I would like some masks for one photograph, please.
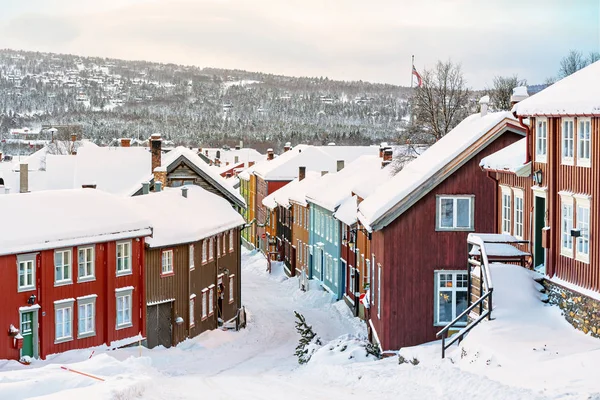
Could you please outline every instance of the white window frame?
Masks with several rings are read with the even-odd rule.
[[[116,330],[128,328],[133,326],[133,320],[132,297],[133,289],[124,288],[115,290],[116,300],[115,308],[116,312],[115,318]],[[129,310],[129,318],[130,319],[126,320],[126,310],[125,306],[127,306]],[[119,314],[123,314],[122,315],[121,323],[119,323]],[[120,312],[119,309],[120,305],[122,306]]]
[[[592,123],[591,118],[587,117],[588,118],[577,118],[577,142],[576,149],[577,158],[576,165],[582,167],[591,167],[592,145]],[[589,127],[588,135],[586,139],[582,136],[585,130],[584,127]],[[586,152],[587,149],[587,153],[582,156],[582,152]]]
[[[96,335],[95,327],[96,327],[95,321],[96,317],[96,295],[91,295],[93,296],[77,297],[78,325],[78,339],[83,338],[94,336]],[[91,315],[89,314],[91,310]]]
[[[202,313],[201,320],[203,321],[207,319],[208,317],[208,289],[203,289],[202,292],[202,305],[201,303],[202,309]]]
[[[222,237],[222,256],[225,256],[227,253],[227,242],[226,235],[227,237],[227,232],[223,232]]]
[[[536,118],[535,141],[535,145],[536,149],[535,154],[535,161],[541,163],[547,163],[547,152],[548,148],[547,145],[548,141],[547,128],[547,118],[543,117]],[[543,152],[539,150],[543,148]],[[543,135],[540,134],[543,132]],[[539,128],[543,127],[543,129]]]
[[[586,263],[589,263],[590,259],[590,244],[591,246],[590,237],[591,213],[590,201],[589,198],[580,198],[576,197],[576,226],[580,231],[580,237],[576,238],[575,242],[576,260]],[[580,251],[580,245],[587,244],[587,252]],[[587,214],[587,220],[585,221],[581,219],[582,214]]]
[[[232,228],[229,232],[229,252],[233,252],[234,250],[234,231]]]
[[[210,285],[208,288],[208,315],[211,316],[214,314],[214,291],[215,285]]]
[[[232,304],[235,300],[235,275],[230,275],[229,278],[229,304]]]
[[[189,327],[192,328],[195,326],[195,301],[196,295],[191,293],[189,301]]]
[[[22,292],[34,290],[36,289],[36,264],[37,254],[28,254],[24,255],[17,255],[17,292]],[[23,269],[24,285],[21,285],[21,274],[20,272],[21,268],[21,264],[25,268]],[[28,278],[32,281],[30,283]]]
[[[64,300],[59,300],[54,302],[55,334],[55,338],[54,343],[57,344],[73,340],[73,311],[74,299],[68,299]],[[59,325],[63,327],[62,328],[59,333]],[[59,324],[59,318],[62,322]],[[68,331],[66,328],[68,322]],[[66,311],[68,314],[64,315]]]
[[[77,252],[77,260],[78,282],[84,282],[91,281],[95,280],[95,246],[86,246],[84,247],[78,247]],[[85,274],[81,275],[82,267]],[[90,259],[88,259],[88,250],[90,253]],[[88,274],[88,266],[91,272]],[[83,251],[83,262],[81,256]]]
[[[195,269],[195,245],[193,244],[189,244],[188,248],[189,266],[189,270],[191,271]]]
[[[501,185],[501,233],[511,235],[512,221],[512,191],[510,187],[504,186]]]
[[[204,239],[202,242],[202,264],[206,264],[208,261],[208,239]]]
[[[167,249],[169,250],[162,250],[161,255],[161,276],[169,276],[174,274],[174,269],[173,265],[174,259],[174,253],[172,249]]]
[[[561,255],[572,258],[573,256],[573,249],[574,241],[570,231],[574,226],[574,201],[572,196],[568,195],[560,195],[561,200],[560,217],[561,234],[560,241]],[[571,245],[569,246],[565,246],[565,239]]]
[[[54,286],[59,286],[67,284],[72,284],[72,263],[73,265],[72,250],[70,249],[61,249],[54,251]],[[57,259],[56,259],[58,255],[60,255],[61,263],[57,265]],[[65,254],[68,254],[68,261],[69,262],[65,263]],[[57,279],[57,274],[61,275],[63,279]]]
[[[436,195],[436,231],[474,231],[474,225],[475,195]],[[458,200],[462,200],[467,198],[469,201],[469,227],[457,227],[458,219],[457,206]],[[442,200],[452,199],[453,203],[453,227],[445,227],[441,226],[442,218],[441,219],[442,207]]]
[[[520,189],[515,188],[513,189],[514,205],[513,228],[513,233],[515,237],[519,239],[523,239],[524,235],[524,191]],[[520,207],[518,206],[520,202]]]
[[[434,282],[435,286],[434,293],[434,326],[445,326],[457,317],[459,314],[456,309],[457,303],[456,292],[464,292],[468,294],[468,271],[462,270],[435,270]],[[452,316],[450,321],[440,321],[440,317],[439,313],[440,309],[439,304],[439,297],[441,296],[442,292],[451,293],[452,299]],[[450,287],[440,288],[440,274],[452,275],[452,282]],[[457,284],[458,278],[457,280],[458,275],[462,275],[466,276],[466,281],[465,286],[459,288]],[[466,322],[458,322],[456,326],[466,326]]]
[[[575,145],[576,140],[575,133],[575,123],[574,118],[561,118],[561,165],[574,165]],[[570,132],[565,128],[570,126]],[[569,149],[570,151],[570,157],[569,154]]]
[[[116,252],[116,276],[131,275],[132,273],[132,241],[122,241],[117,243]],[[119,256],[119,249],[121,249],[121,256]],[[125,250],[128,251],[127,255]]]
[[[214,237],[210,237],[212,238],[209,238],[208,247],[208,260],[214,260]]]

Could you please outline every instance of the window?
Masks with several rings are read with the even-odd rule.
[[[202,243],[202,263],[206,263],[207,261],[207,252],[208,242],[207,240],[203,240]]]
[[[333,259],[332,261],[333,277],[332,281],[337,288],[338,284],[338,259]]]
[[[217,257],[220,257],[221,255],[221,236],[219,235],[217,235]]]
[[[27,255],[25,256],[18,256],[18,292],[21,292],[35,289],[35,265],[36,255]]]
[[[94,247],[88,247],[84,248],[78,248],[78,282],[92,280],[95,278],[94,257]]]
[[[232,252],[234,251],[234,231],[232,228],[229,233],[229,251]]]
[[[223,251],[222,253],[224,257],[226,255],[226,251],[227,241],[226,239],[227,233],[223,233],[222,241],[223,247]]]
[[[192,294],[190,297],[189,304],[189,324],[190,328],[194,327],[195,325],[195,299],[196,295]]]
[[[131,242],[121,242],[117,244],[117,275],[126,275],[132,273],[131,266]]]
[[[194,270],[195,268],[195,248],[194,244],[190,244],[189,247],[189,270]]]
[[[576,238],[576,248],[577,252],[576,259],[583,262],[589,262],[590,246],[590,204],[589,199],[576,198],[577,210],[577,227],[580,231],[580,236]]]
[[[474,196],[437,196],[437,213],[436,217],[437,221],[437,230],[473,230],[473,217],[474,209],[473,204],[474,200]]]
[[[95,304],[96,296],[83,297],[77,299],[78,305],[78,338],[86,337],[95,335]]]
[[[545,163],[547,160],[547,118],[537,118],[536,127],[536,157],[535,161]]]
[[[55,275],[55,285],[59,284],[72,283],[71,272],[71,250],[63,250],[61,251],[55,251],[54,255]]]
[[[523,223],[524,213],[524,202],[523,191],[519,189],[514,189],[514,228],[513,233],[516,238],[522,239],[523,237],[524,221]]]
[[[202,292],[202,320],[205,320],[207,317],[207,297],[208,293],[206,288]]]
[[[164,250],[166,251],[162,251],[162,264],[161,275],[171,275],[174,273],[173,266],[173,250]]]
[[[208,297],[208,307],[209,315],[212,315],[214,312],[214,285],[210,285],[212,286],[209,286]]]
[[[573,165],[574,153],[574,123],[573,119],[563,119],[562,124],[562,164],[569,165]]]
[[[215,259],[214,258],[214,239],[212,236],[209,240],[208,247],[208,255],[209,260]]]
[[[234,291],[235,275],[231,275],[229,278],[229,302],[230,304],[234,302]]]
[[[55,302],[55,343],[58,343],[70,340],[72,340],[72,314],[73,300],[62,300]]]
[[[438,271],[435,278],[436,286],[436,300],[434,304],[436,308],[434,313],[435,325],[442,326],[446,325],[463,312],[467,307],[468,274],[464,272]],[[459,321],[462,325],[466,325],[467,319],[467,315]]]
[[[573,198],[569,196],[561,196],[561,254],[568,256],[572,256],[573,252],[573,238],[571,235],[571,231],[573,228]]]
[[[501,186],[502,198],[501,207],[502,205],[502,221],[501,232],[507,234],[511,235],[511,210],[512,198],[511,189],[507,187]]]
[[[116,289],[116,308],[117,314],[116,319],[117,325],[116,329],[120,329],[132,326],[132,289]]]
[[[590,167],[591,165],[591,118],[581,118],[577,121],[579,122],[578,126],[577,159],[577,166]]]
[[[377,315],[380,320],[381,317],[381,264],[378,264],[377,288]]]
[[[364,255],[363,257],[363,263],[365,263],[366,274],[366,278],[367,284],[371,285],[371,275],[370,260],[368,259],[364,260]]]

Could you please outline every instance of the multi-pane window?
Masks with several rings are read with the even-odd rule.
[[[588,199],[577,199],[577,207],[576,211],[577,217],[577,226],[580,236],[576,238],[576,247],[577,253],[576,258],[581,261],[585,262],[589,262],[590,246],[590,204]]]
[[[71,274],[71,250],[63,250],[61,251],[55,251],[54,255],[55,277],[55,284],[69,283],[72,281]]]
[[[469,230],[473,229],[473,206],[474,196],[437,196],[437,230]]]
[[[117,329],[127,327],[132,325],[132,314],[131,310],[132,302],[132,298],[131,291],[118,291],[116,297],[117,325]]]
[[[164,250],[166,251],[162,251],[162,265],[161,274],[165,275],[166,274],[171,274],[174,272],[173,267],[173,250]]]
[[[561,254],[569,256],[572,256],[573,248],[573,238],[571,235],[571,231],[573,228],[573,201],[572,197],[566,196],[561,196]]]
[[[121,242],[117,244],[117,275],[122,275],[131,273],[131,242]]]
[[[574,154],[574,145],[575,141],[574,134],[574,119],[563,119],[562,124],[562,164],[571,165],[573,164]]]
[[[226,239],[227,233],[223,233],[222,242],[222,253],[224,257],[226,255],[226,251],[227,241]]]
[[[547,119],[543,118],[538,118],[536,125],[536,162],[547,162]]]
[[[220,257],[221,255],[221,236],[219,235],[217,235],[217,257]]]
[[[35,255],[34,257],[19,259],[18,262],[18,292],[35,289]]]
[[[232,228],[229,233],[229,251],[232,252],[234,251],[234,231]]]
[[[72,339],[72,310],[73,302],[71,301],[69,302],[61,302],[57,304],[55,302],[55,341],[58,342]]]
[[[210,287],[209,286],[208,297],[208,307],[209,315],[212,315],[214,312],[214,285]]]
[[[463,312],[467,308],[468,298],[468,274],[464,272],[438,271],[435,278],[436,286],[436,297],[434,318],[435,325],[446,325]],[[462,325],[467,323],[467,315],[459,321]]]
[[[190,244],[189,247],[188,252],[189,250],[189,270],[194,270],[195,268],[195,248],[194,244]]]
[[[578,130],[577,155],[577,166],[591,167],[591,118],[579,118]]]
[[[94,247],[86,247],[84,248],[78,248],[78,281],[83,281],[95,278],[94,257]]]
[[[234,291],[235,275],[231,275],[229,278],[229,303],[233,303],[234,301]]]
[[[202,320],[206,319],[207,317],[207,309],[208,311],[207,303],[207,299],[208,293],[207,289],[204,289],[202,292]]]
[[[522,239],[523,237],[524,221],[523,223],[524,213],[524,198],[522,190],[514,189],[514,231],[513,233],[515,237]]]
[[[95,299],[90,300],[84,300],[82,301],[78,300],[78,337],[90,335],[95,333]]]
[[[209,240],[208,245],[208,256],[209,260],[210,260],[214,259],[214,239],[212,236]]]
[[[502,199],[501,205],[502,209],[502,222],[501,220],[502,225],[501,227],[502,233],[511,234],[511,217],[512,211],[511,213],[512,198],[511,189],[506,187],[501,187]]]
[[[208,258],[207,254],[208,240],[203,240],[202,243],[202,263],[206,263]]]
[[[190,328],[195,326],[195,299],[196,295],[192,294],[190,297],[189,304],[189,324]]]
[[[371,275],[370,260],[368,259],[364,260],[364,255],[362,255],[363,263],[365,265],[366,275],[366,283],[370,285],[371,283]]]

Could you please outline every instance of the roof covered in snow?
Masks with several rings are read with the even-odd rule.
[[[513,172],[519,176],[529,176],[531,173],[531,163],[526,164],[527,140],[528,139],[524,138],[484,158],[480,161],[480,166],[487,170]]]
[[[495,127],[505,120],[516,121],[510,112],[498,112],[496,113],[488,113],[483,116],[479,113],[471,115],[465,119],[451,131],[414,160],[409,163],[385,185],[380,186],[359,205],[359,218],[364,226],[379,229],[385,226],[436,186],[431,184],[424,187],[424,183],[435,177],[439,183],[456,170],[460,165],[455,165],[452,170],[444,168],[458,158],[465,162],[476,153],[475,148],[473,152],[466,151]],[[500,134],[503,130],[499,129],[496,134]],[[480,142],[482,146],[489,142]],[[414,193],[418,196],[408,196]]]
[[[358,199],[356,195],[346,197],[339,206],[337,210],[333,216],[348,226],[354,225],[357,221],[357,213]]]
[[[279,193],[283,189],[288,188],[285,192],[280,194],[276,199],[279,204],[285,206],[291,202],[297,203],[302,206],[307,206],[306,197],[306,193],[321,177],[321,173],[314,171],[306,171],[305,178],[301,181],[295,180],[291,182],[283,188],[274,193]]]
[[[600,60],[557,82],[540,92],[518,103],[513,107],[513,111],[520,116],[553,115],[559,116],[566,115],[600,115]]]
[[[266,159],[266,155],[262,154],[253,148],[230,149],[216,148],[202,148],[202,155],[213,161],[217,159],[217,151],[219,154],[219,159],[223,166],[225,163],[234,164],[237,156],[239,163],[257,162]]]
[[[151,235],[151,224],[145,214],[138,211],[124,198],[95,189],[71,189],[69,190],[43,191],[29,193],[0,196],[0,210],[19,210],[23,212],[5,212],[2,217],[3,225],[11,229],[0,229],[0,255],[22,253],[138,237]]]
[[[150,247],[159,247],[194,242],[243,225],[244,221],[241,215],[235,211],[229,202],[225,199],[198,186],[192,185],[187,185],[187,198],[182,195],[182,188],[167,188],[163,191],[129,198],[129,202],[148,216],[153,227],[153,235],[145,240]]]

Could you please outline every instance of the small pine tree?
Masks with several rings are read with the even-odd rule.
[[[296,348],[295,354],[298,358],[299,364],[304,364],[308,362],[316,350],[313,345],[321,346],[322,342],[315,332],[312,330],[312,326],[307,324],[303,315],[295,311],[294,312],[297,320],[295,323],[297,332],[301,335],[298,346]]]
[[[365,348],[367,355],[371,355],[378,359],[381,359],[382,357],[381,349],[380,349],[379,345],[371,343],[367,343],[365,347]]]

